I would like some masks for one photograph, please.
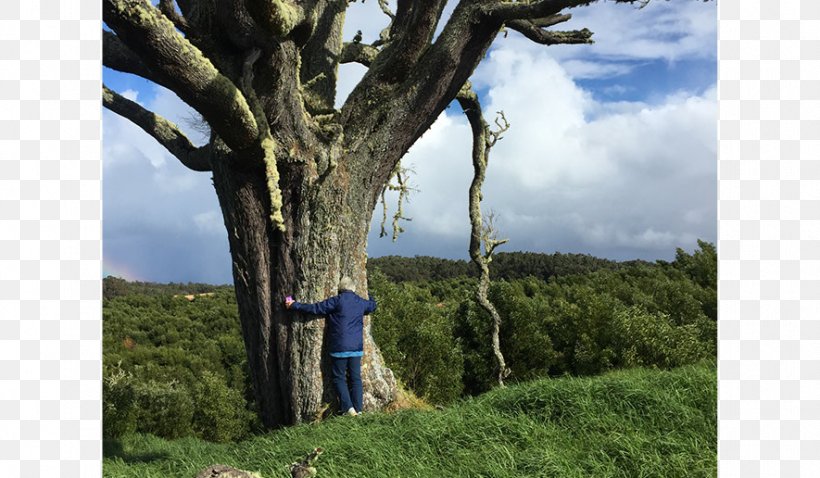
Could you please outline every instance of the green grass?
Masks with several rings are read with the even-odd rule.
[[[667,371],[637,369],[614,372],[599,377],[540,380],[496,390],[439,411],[406,410],[389,414],[376,413],[355,417],[337,417],[315,425],[304,425],[276,431],[235,444],[214,444],[191,438],[169,441],[147,435],[128,435],[118,442],[104,443],[104,477],[194,477],[197,471],[216,462],[259,473],[264,477],[289,477],[288,464],[302,458],[316,446],[325,450],[317,462],[318,477],[666,477],[695,477],[716,476],[717,459],[716,378],[714,361]]]

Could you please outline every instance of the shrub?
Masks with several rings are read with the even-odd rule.
[[[136,430],[137,412],[135,405],[135,394],[132,374],[123,370],[118,363],[111,372],[103,377],[103,438],[115,439],[125,434]]]
[[[375,271],[370,280],[370,287],[378,302],[378,307],[373,316],[373,336],[388,365],[402,382],[427,401],[439,404],[449,403],[461,395],[462,387],[463,360],[453,335],[453,323],[445,308],[431,294],[429,290],[410,284],[398,286],[389,283],[384,275]]]
[[[703,345],[699,339],[699,331],[694,324],[674,326],[668,315],[659,313],[650,313],[638,307],[633,307],[616,313],[615,324],[616,341],[620,348],[623,364],[628,367],[639,366],[648,366],[662,368],[669,368],[692,363],[704,356]]]
[[[195,389],[194,399],[195,405],[195,410],[193,414],[193,429],[198,436],[208,441],[221,442],[229,442],[246,436],[250,429],[250,425],[253,419],[253,414],[247,410],[245,401],[240,390],[229,388],[224,378],[214,373],[205,371]]]
[[[175,381],[167,382],[157,382],[152,380],[136,384],[135,389],[138,407],[137,426],[137,432],[151,433],[164,438],[177,438],[192,435],[192,419],[194,411],[194,402],[191,395],[191,390]]]

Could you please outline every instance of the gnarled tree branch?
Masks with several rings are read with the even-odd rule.
[[[346,9],[348,5],[347,1],[335,0],[320,0],[311,12],[316,18],[315,28],[304,46],[301,50],[300,79],[302,86],[302,95],[307,111],[313,115],[330,114],[334,110],[340,57],[344,55],[344,49],[342,36]]]
[[[175,125],[166,119],[144,108],[137,103],[122,96],[103,85],[103,105],[110,110],[129,120],[141,128],[163,146],[185,166],[195,171],[212,171],[208,158],[208,146],[197,148],[190,141]]]
[[[297,4],[291,0],[246,0],[246,4],[251,15],[257,22],[277,38],[284,38],[294,30],[298,24],[305,20],[305,11],[302,6]]]
[[[340,57],[340,63],[359,63],[365,66],[370,66],[375,59],[379,52],[379,51],[376,47],[358,42],[345,42]]]
[[[130,50],[115,34],[109,31],[103,30],[103,66],[122,72],[136,75],[159,84],[163,84],[160,78],[152,72],[150,70],[135,53]]]
[[[471,259],[480,268],[480,275],[476,298],[479,303],[493,318],[492,345],[497,367],[497,381],[500,386],[504,386],[504,380],[510,373],[500,349],[500,331],[501,317],[488,298],[490,281],[489,266],[495,248],[507,242],[507,239],[497,240],[492,214],[483,224],[480,206],[482,195],[481,189],[486,173],[490,150],[501,137],[502,133],[510,127],[502,112],[496,123],[498,130],[492,131],[483,116],[478,96],[472,89],[470,82],[466,82],[456,97],[470,123],[473,136],[472,160],[474,169],[474,176],[469,191],[469,213],[471,224],[471,233],[469,250]],[[480,253],[482,241],[485,247],[485,254]]]
[[[566,44],[589,44],[593,43],[591,31],[585,28],[581,30],[571,31],[551,31],[545,30],[539,27],[534,23],[526,20],[511,20],[506,23],[507,27],[519,32],[529,39],[537,43],[545,45]]]
[[[389,34],[390,42],[383,51],[379,62],[377,76],[380,80],[394,83],[404,79],[407,73],[416,63],[423,52],[429,46],[446,4],[446,0],[398,0],[396,12],[391,24]]]
[[[566,8],[571,8],[588,5],[596,2],[599,0],[540,0],[542,1],[519,2],[499,1],[485,5],[482,8],[486,15],[505,21],[519,19],[543,18],[556,14]],[[646,3],[646,0],[611,0],[617,3]]]
[[[378,3],[381,9],[391,20],[391,21],[395,19],[395,15],[390,9],[388,5],[388,1],[386,0],[378,0]]]
[[[158,5],[161,12],[174,23],[177,28],[184,33],[188,33],[190,26],[185,18],[177,13],[174,6],[174,0],[160,0],[159,5]]]
[[[537,27],[546,28],[561,23],[568,21],[572,18],[572,14],[556,14],[541,18],[530,19],[530,24],[531,23]]]
[[[233,82],[221,74],[199,50],[177,32],[173,24],[146,0],[103,0],[103,20],[114,30],[125,45],[140,57],[145,65],[167,86],[188,104],[201,113],[218,135],[234,150],[241,151],[256,145],[258,134],[257,124],[245,98]]]

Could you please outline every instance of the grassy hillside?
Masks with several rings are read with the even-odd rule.
[[[318,446],[326,451],[317,461],[318,477],[697,477],[716,476],[716,372],[713,360],[668,371],[635,369],[613,372],[595,377],[539,380],[492,391],[477,398],[466,399],[440,411],[411,410],[333,418],[326,421],[272,432],[239,443],[215,444],[188,437],[170,442],[149,435],[127,434],[119,441],[105,442],[104,475],[110,477],[193,477],[198,470],[216,462],[260,473],[264,477],[288,477],[287,466]]]

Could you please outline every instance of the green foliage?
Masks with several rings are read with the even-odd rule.
[[[103,393],[104,427],[107,437],[116,437],[134,430],[169,438],[193,435],[216,441],[228,441],[247,435],[253,427],[253,416],[248,410],[254,406],[246,355],[241,335],[234,293],[231,287],[193,287],[193,293],[210,295],[197,296],[191,301],[182,296],[189,292],[174,284],[166,285],[127,282],[114,278],[105,278],[113,291],[103,303],[103,364],[105,380]]]
[[[178,438],[192,434],[192,420],[194,412],[194,402],[189,388],[174,381],[168,382],[150,381],[135,384],[136,407],[138,411],[137,426],[137,432],[152,433],[163,438]]]
[[[136,431],[137,409],[135,405],[135,395],[133,383],[133,377],[130,373],[125,371],[118,364],[111,368],[110,373],[104,376],[102,381],[104,398],[103,407],[103,437],[109,439],[118,438],[127,433]]]
[[[209,441],[218,442],[230,442],[244,437],[249,432],[249,426],[254,418],[253,414],[247,409],[247,405],[241,391],[229,387],[224,379],[213,373],[206,371],[194,390],[195,410],[193,416],[193,426],[197,436]]]
[[[255,471],[266,478],[289,477],[287,465],[304,457],[315,446],[325,451],[315,465],[321,477],[483,477],[506,478],[531,477],[652,477],[687,478],[716,477],[717,468],[717,385],[715,361],[708,362],[667,371],[632,369],[589,378],[567,378],[534,381],[494,390],[480,397],[464,400],[440,411],[407,410],[394,413],[369,413],[357,418],[342,417],[271,432],[234,444],[216,444],[190,439],[167,441],[151,436],[131,434],[119,441],[120,449],[104,454],[103,475],[117,478],[140,477],[192,476],[209,464],[222,463],[242,469]]]
[[[616,313],[614,325],[615,337],[624,367],[649,366],[670,368],[697,361],[705,352],[710,355],[713,351],[703,349],[696,324],[677,326],[673,324],[668,315],[660,313],[650,313],[637,306]]]
[[[463,359],[454,337],[451,317],[446,312],[446,305],[436,301],[430,291],[411,284],[392,285],[380,271],[373,271],[369,281],[370,289],[377,298],[379,306],[373,316],[372,329],[374,337],[387,363],[402,381],[418,395],[431,402],[442,404],[451,402],[460,396],[462,391],[461,378],[463,370]]]

